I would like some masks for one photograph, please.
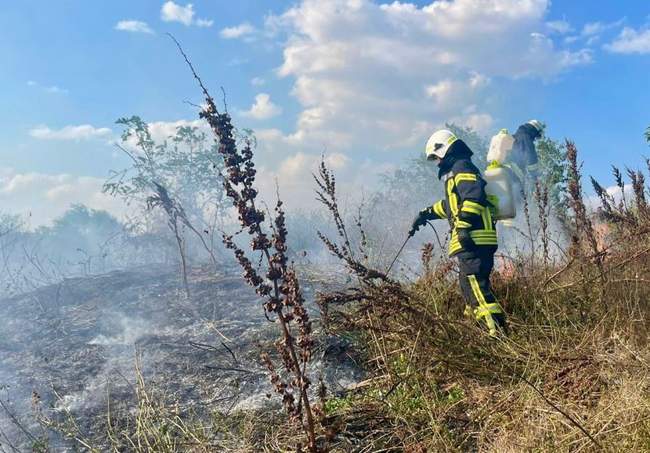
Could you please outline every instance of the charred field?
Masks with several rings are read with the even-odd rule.
[[[111,449],[109,430],[132,429],[129,419],[138,406],[138,379],[146,383],[146,390],[157,398],[156,404],[181,416],[207,423],[217,414],[226,418],[245,411],[251,413],[277,410],[279,402],[271,398],[266,369],[259,359],[260,352],[271,349],[275,338],[275,326],[259,315],[261,302],[252,290],[244,284],[236,269],[231,266],[218,274],[195,267],[190,273],[191,299],[187,300],[180,286],[177,267],[155,270],[144,268],[117,271],[92,277],[66,279],[57,284],[1,301],[0,315],[7,321],[2,333],[0,370],[3,387],[2,443],[9,440],[21,449],[64,449],[76,445],[75,438],[97,450]],[[329,388],[341,391],[363,378],[363,372],[343,341],[324,335],[318,339],[315,381],[322,375]],[[307,286],[305,293],[310,296],[313,290]]]

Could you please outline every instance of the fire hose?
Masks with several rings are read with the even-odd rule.
[[[406,245],[412,236],[413,235],[408,235],[406,239],[397,253],[386,271],[385,274],[387,276],[400,255],[404,249]],[[439,247],[442,249],[442,245],[438,236],[437,232],[435,228],[431,222],[427,221],[427,223],[433,230],[435,234]]]

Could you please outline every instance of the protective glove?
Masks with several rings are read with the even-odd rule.
[[[425,225],[427,221],[426,216],[426,211],[424,210],[419,212],[413,221],[412,224],[411,228],[408,233],[409,237],[412,237],[420,228],[420,227]]]
[[[471,237],[468,229],[464,228],[458,228],[457,231],[458,239],[464,251],[471,251],[476,249],[476,245]]]

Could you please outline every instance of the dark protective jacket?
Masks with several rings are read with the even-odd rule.
[[[535,127],[530,124],[526,123],[519,127],[513,136],[514,140],[510,161],[508,166],[512,169],[518,178],[523,181],[525,171],[526,172],[533,175],[536,173],[538,165],[538,157],[534,142],[541,134]]]
[[[446,199],[435,202],[432,206],[422,211],[426,220],[447,219],[451,228],[451,239],[449,247],[449,256],[462,252],[463,248],[458,239],[458,229],[463,228],[468,229],[471,237],[475,244],[482,249],[495,251],[497,247],[497,236],[495,222],[493,218],[493,207],[487,200],[485,189],[486,184],[477,168],[471,161],[472,152],[462,140],[457,140],[450,148],[440,166],[439,177],[445,184]]]

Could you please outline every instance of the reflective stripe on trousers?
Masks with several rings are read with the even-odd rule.
[[[502,314],[503,310],[491,291],[489,278],[494,265],[494,250],[478,250],[470,252],[461,252],[457,255],[460,273],[459,280],[461,290],[466,301],[473,309],[474,315],[478,321],[484,319],[491,333],[496,327],[492,314]]]

